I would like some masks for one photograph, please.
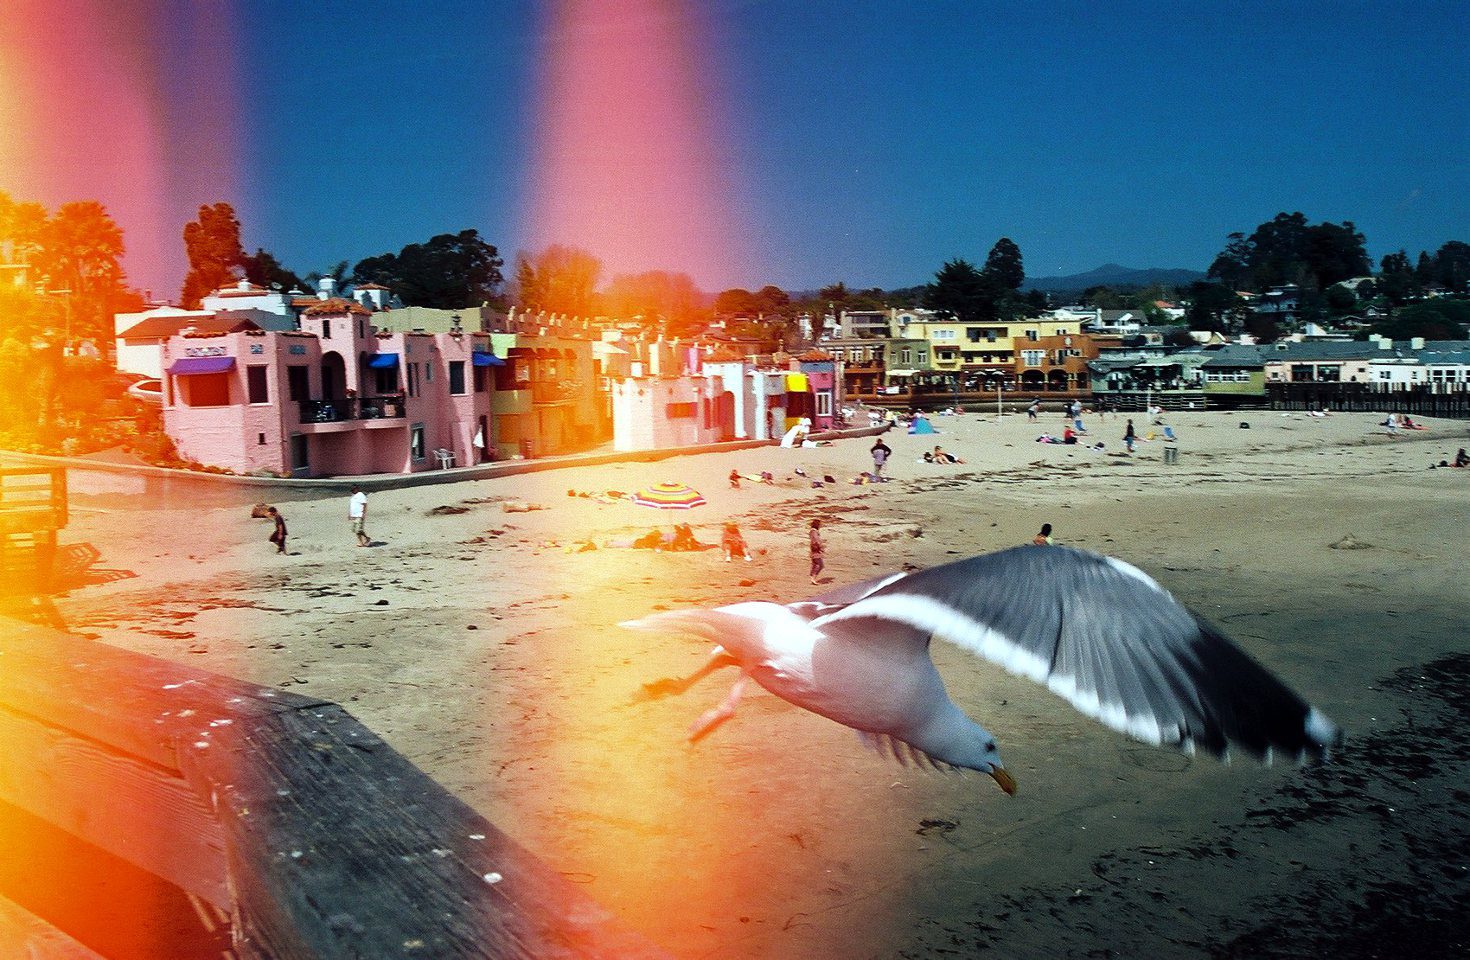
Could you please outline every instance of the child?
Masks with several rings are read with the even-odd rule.
[[[732,521],[725,524],[722,540],[725,562],[729,562],[738,557],[750,563],[751,558],[747,550],[745,542],[737,524]]]
[[[733,489],[740,489],[740,482],[741,476],[737,470],[732,469],[728,477],[730,486]]]
[[[825,545],[821,537],[820,529],[821,525],[820,519],[813,519],[809,526],[809,540],[811,567],[810,572],[810,583],[818,584],[818,576],[824,568]]]
[[[277,554],[286,554],[287,527],[283,517],[275,507],[271,506],[267,510],[269,517],[274,521],[274,529],[268,541],[277,545]]]

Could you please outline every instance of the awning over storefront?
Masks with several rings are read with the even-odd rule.
[[[916,375],[919,371],[911,369],[896,369],[887,371],[888,376],[895,377],[908,377]]]
[[[168,373],[177,376],[211,374],[227,372],[233,369],[235,365],[235,357],[189,357],[176,360],[169,368]]]
[[[378,353],[371,356],[368,362],[369,367],[374,369],[397,368],[399,361],[399,355],[396,353]]]
[[[473,366],[478,367],[505,366],[505,360],[490,352],[480,351],[474,351],[472,354],[472,360]]]

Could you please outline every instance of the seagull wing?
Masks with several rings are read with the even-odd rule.
[[[1046,685],[1083,713],[1139,741],[1225,755],[1232,744],[1268,760],[1274,752],[1321,758],[1342,736],[1329,720],[1210,624],[1180,604],[1144,572],[1121,561],[1072,548],[1024,546],[913,573],[813,621],[813,626],[831,635],[883,634],[903,644],[926,643],[930,634],[940,636],[1012,671]],[[891,630],[896,623],[918,630]]]

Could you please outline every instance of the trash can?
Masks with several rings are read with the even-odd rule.
[[[1164,449],[1164,460],[1165,464],[1173,464],[1177,463],[1178,457],[1178,448],[1170,446]]]

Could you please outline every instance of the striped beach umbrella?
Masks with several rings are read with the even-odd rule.
[[[706,504],[706,500],[696,490],[684,484],[670,481],[666,481],[637,491],[632,499],[635,504],[660,509],[688,509]]]

